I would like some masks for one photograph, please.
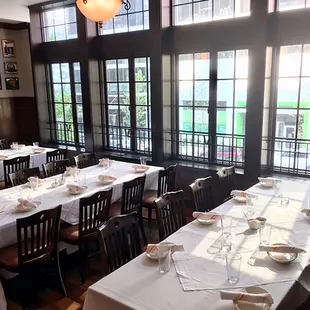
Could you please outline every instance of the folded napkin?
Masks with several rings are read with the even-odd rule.
[[[180,251],[184,251],[184,249],[183,245],[179,245],[172,243],[160,243],[158,244],[148,244],[147,247],[147,251],[148,253],[152,253],[154,254],[157,250],[158,246],[159,247],[162,249],[167,249],[167,251],[170,247],[172,252]]]
[[[303,209],[301,212],[305,214],[309,217],[310,217],[310,209]]]
[[[263,178],[265,177],[258,177],[259,181],[262,182],[267,181],[271,181],[277,183],[281,183],[282,181],[282,180],[275,178],[269,177]]]
[[[244,192],[245,191],[237,190],[232,190],[230,195],[236,197],[242,197],[257,198],[257,195]]]
[[[259,250],[261,251],[265,251],[269,252],[269,251],[273,252],[284,253],[305,253],[307,252],[303,249],[290,246],[284,245],[283,246],[279,245],[277,246],[259,246]]]
[[[211,212],[200,212],[197,211],[193,212],[192,216],[197,219],[198,218],[202,220],[219,220],[221,219],[221,215],[217,213]]]
[[[220,291],[222,301],[223,300],[246,301],[252,303],[264,303],[271,304],[273,303],[273,299],[271,295],[272,294],[267,293],[259,294],[254,294],[243,292],[224,291]]]
[[[18,198],[18,203],[25,208],[27,208],[31,209],[36,208],[35,202],[34,204],[32,201],[25,199],[20,198],[19,200]]]

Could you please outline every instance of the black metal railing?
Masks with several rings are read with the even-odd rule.
[[[310,140],[299,140],[284,138],[277,138],[273,139],[263,138],[262,143],[262,149],[261,166],[263,170],[267,170],[292,174],[301,175],[310,175]]]

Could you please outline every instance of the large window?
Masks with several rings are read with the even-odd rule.
[[[183,159],[212,162],[222,164],[233,163],[242,167],[244,160],[245,118],[246,113],[247,93],[248,50],[237,50],[235,51],[223,51],[211,54],[210,53],[182,54],[177,57],[177,104],[178,125],[177,156]],[[213,65],[213,74],[210,76],[210,69]]]
[[[53,105],[55,122],[55,142],[65,145],[79,147],[85,144],[83,116],[83,107],[82,98],[81,81],[80,64],[76,62],[74,63],[56,63],[50,65],[52,93],[51,96]]]
[[[173,9],[174,25],[183,25],[203,22],[221,19],[225,19],[250,15],[250,0],[173,0]]]
[[[310,117],[310,43],[303,45],[298,45],[282,46],[276,51],[278,58],[278,66],[273,79],[277,89],[274,100],[270,107],[271,111],[269,121],[272,125],[269,130],[269,137],[272,138],[268,141],[269,159],[268,166],[275,170],[280,171],[301,174],[310,174],[310,129],[309,125]]]
[[[278,11],[291,10],[295,9],[299,9],[307,7],[310,7],[310,0],[278,0],[278,8],[277,6]]]
[[[59,4],[52,4],[44,6],[44,10],[42,13],[42,23],[43,37],[45,42],[65,40],[74,39],[78,37],[77,32],[76,9],[74,4],[67,6],[59,6]]]
[[[99,34],[102,35],[119,33],[136,31],[149,29],[149,0],[130,0],[131,6],[129,11],[125,10],[124,5],[116,17],[109,21],[103,23],[102,28],[99,28]]]
[[[106,107],[107,121],[107,146],[108,148],[125,152],[134,152],[151,154],[151,108],[150,85],[150,60],[147,56],[143,58],[127,59],[107,60],[105,63],[107,103]]]

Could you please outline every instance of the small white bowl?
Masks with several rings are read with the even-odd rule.
[[[250,229],[253,230],[258,230],[261,226],[261,222],[257,219],[250,219],[247,221]]]
[[[101,175],[99,175],[98,178],[99,182],[104,185],[108,185],[113,183],[116,179],[117,181],[117,178],[113,176]]]
[[[70,187],[73,185],[69,186],[71,185],[67,185],[67,188],[70,194],[72,195],[76,195],[83,194],[87,189],[87,187],[86,186],[82,186]]]
[[[271,307],[272,306],[264,303],[252,303],[244,301],[233,301],[234,305],[237,310],[269,310]],[[245,290],[247,293],[256,294],[264,294],[268,293],[267,291],[262,288],[258,287],[249,287],[245,288]]]
[[[269,251],[267,253],[270,258],[278,263],[283,264],[287,264],[292,262],[298,257],[298,253],[282,253]],[[272,244],[272,246],[286,245],[288,244],[278,243],[274,243],[276,244]]]
[[[247,197],[241,196],[234,196],[233,198],[236,202],[241,203],[246,203],[246,201]]]
[[[142,173],[146,172],[149,168],[148,166],[142,165],[134,165],[133,168],[135,173]]]

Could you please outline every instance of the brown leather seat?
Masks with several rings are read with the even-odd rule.
[[[78,224],[76,225],[69,225],[63,228],[61,228],[60,233],[59,235],[61,240],[70,244],[78,244],[79,236],[79,226]]]
[[[151,207],[154,208],[154,201],[158,198],[157,195],[157,191],[155,190],[148,190],[144,192],[143,201],[143,205],[147,207]]]
[[[9,246],[0,250],[0,266],[6,269],[13,270],[11,269],[18,269],[19,265],[18,258],[18,253],[17,244],[16,244]]]

